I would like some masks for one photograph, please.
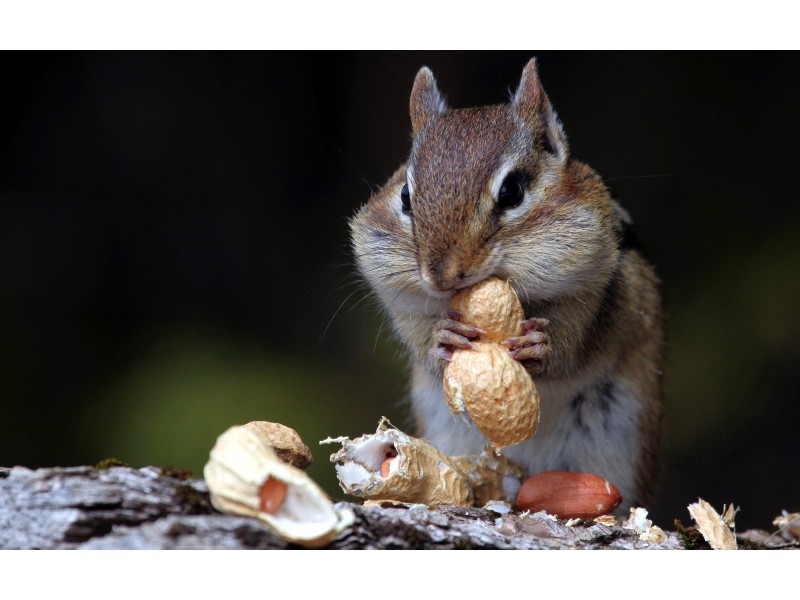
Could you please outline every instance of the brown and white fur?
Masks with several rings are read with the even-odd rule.
[[[419,435],[431,440],[446,454],[478,453],[486,441],[477,430],[451,415],[442,396],[443,365],[454,349],[468,347],[474,330],[455,313],[446,314],[450,295],[491,275],[509,281],[522,301],[527,318],[524,335],[507,341],[508,350],[529,369],[541,394],[541,423],[534,438],[503,450],[532,474],[550,469],[597,473],[616,485],[625,499],[623,507],[644,502],[650,490],[659,445],[661,412],[662,318],[658,278],[637,246],[628,214],[614,201],[598,175],[588,166],[570,158],[565,135],[539,80],[535,58],[525,66],[518,89],[508,104],[464,109],[448,109],[428,68],[417,73],[409,103],[414,142],[408,160],[351,220],[352,241],[359,269],[386,307],[394,329],[412,356],[412,403]],[[509,205],[501,208],[501,193]]]

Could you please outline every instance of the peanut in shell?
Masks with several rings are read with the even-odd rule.
[[[539,394],[529,374],[521,364],[510,356],[507,348],[497,343],[521,333],[524,314],[520,303],[510,286],[497,278],[489,278],[453,296],[451,307],[461,312],[463,321],[487,331],[474,343],[477,349],[456,349],[445,370],[443,380],[444,394],[450,410],[455,414],[467,412],[476,426],[489,440],[495,451],[527,440],[535,434],[539,421]]]
[[[450,308],[457,310],[462,314],[461,320],[485,330],[486,334],[481,335],[482,340],[498,343],[508,338],[521,334],[523,329],[521,323],[524,318],[524,311],[516,295],[509,285],[500,279],[492,277],[484,280],[455,294],[450,303]]]

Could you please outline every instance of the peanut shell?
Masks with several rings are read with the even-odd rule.
[[[487,448],[481,454],[452,456],[452,461],[468,480],[472,489],[474,506],[481,507],[491,501],[502,501],[512,503],[516,497],[525,474],[524,469],[504,456],[497,456]]]
[[[687,507],[699,530],[705,539],[714,550],[736,550],[738,546],[735,535],[731,528],[708,502],[699,497],[698,503],[692,503]]]
[[[269,443],[250,428],[235,425],[218,437],[204,469],[204,477],[209,489],[211,502],[216,509],[225,513],[254,517],[263,522],[280,537],[307,548],[321,547],[329,543],[344,529],[354,522],[355,516],[349,508],[334,505],[322,489],[301,470],[280,460]]]
[[[510,356],[507,348],[497,343],[523,333],[523,309],[513,289],[499,278],[489,278],[461,291],[453,297],[450,307],[461,312],[461,321],[485,330],[475,343],[478,349],[456,349],[444,373],[443,382],[445,398],[449,408],[455,414],[468,412],[475,425],[489,440],[495,450],[527,440],[535,434],[539,421],[539,394],[530,376],[522,365]]]
[[[330,457],[335,464],[340,486],[345,493],[373,501],[390,501],[431,506],[445,505],[454,506],[472,506],[472,492],[466,477],[460,472],[449,458],[427,441],[412,437],[391,426],[383,419],[375,433],[362,436],[353,440],[346,438],[327,439],[320,443],[342,443],[342,449]]]
[[[461,407],[467,411],[477,427],[488,439],[495,450],[525,441],[535,434],[539,421],[539,395],[530,376],[522,365],[511,357],[505,347],[489,342],[476,342],[477,350],[457,350],[444,372],[444,393],[452,412],[458,412]]]
[[[481,335],[481,339],[486,341],[499,342],[522,333],[523,309],[516,295],[509,285],[500,279],[492,277],[484,280],[455,294],[451,300],[450,307],[462,313],[461,321],[485,329],[486,334]]]
[[[312,463],[313,458],[309,449],[304,443],[296,431],[282,424],[264,421],[253,421],[241,426],[252,431],[270,445],[281,460],[294,466],[299,469],[304,470]]]

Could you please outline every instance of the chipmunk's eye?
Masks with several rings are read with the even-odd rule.
[[[518,172],[512,172],[506,176],[499,190],[497,200],[497,209],[500,211],[517,207],[521,204],[524,198],[525,187],[527,180],[525,174]]]
[[[403,212],[407,214],[411,214],[410,195],[409,189],[407,184],[404,184],[400,194],[401,198]]]

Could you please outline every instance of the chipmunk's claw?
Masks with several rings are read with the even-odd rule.
[[[500,344],[507,346],[510,354],[514,359],[524,363],[527,370],[535,374],[544,371],[544,362],[551,349],[549,335],[545,330],[549,324],[549,320],[542,318],[529,318],[522,322],[524,329],[524,334],[503,340]]]
[[[432,356],[449,362],[452,358],[453,352],[457,349],[477,349],[477,347],[471,340],[486,332],[482,329],[459,321],[462,315],[459,311],[448,309],[436,324],[433,338],[437,345],[429,351]]]

